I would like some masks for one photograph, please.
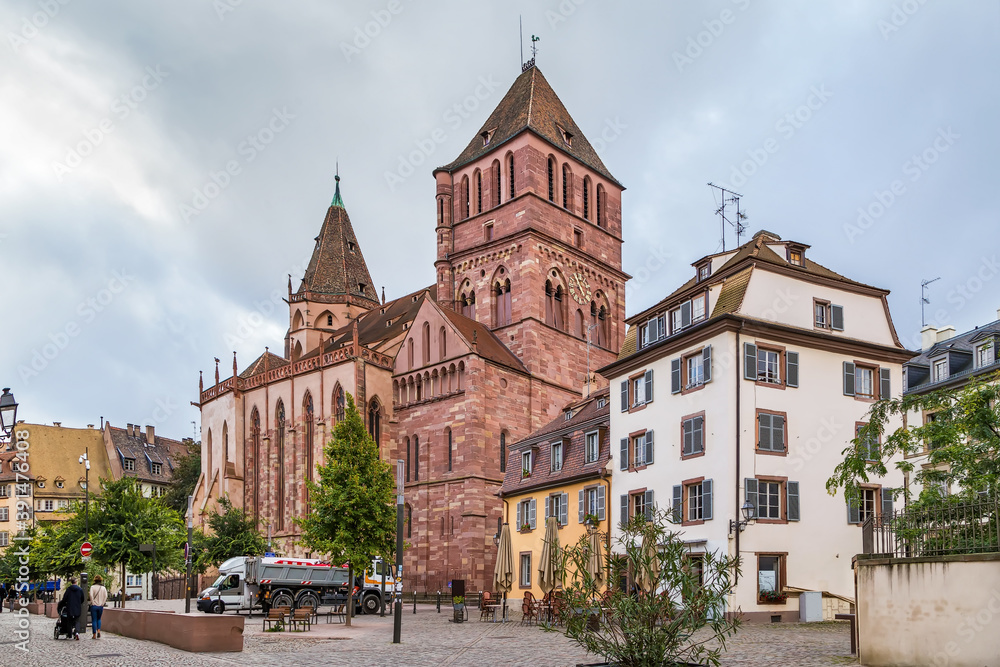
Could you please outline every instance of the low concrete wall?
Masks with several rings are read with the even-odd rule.
[[[171,612],[105,608],[102,617],[102,631],[142,640],[154,641],[190,652],[231,652],[243,650],[244,617],[231,615],[197,614],[175,614]]]
[[[859,557],[856,562],[858,623],[860,662],[870,667],[979,667],[998,664],[1000,646],[1000,554],[976,554],[912,559],[874,559]]]

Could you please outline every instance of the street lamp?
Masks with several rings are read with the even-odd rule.
[[[0,396],[0,428],[2,428],[4,435],[9,438],[13,431],[16,421],[16,416],[18,405],[14,397],[9,388],[3,388],[3,392]]]
[[[755,506],[749,501],[745,501],[741,508],[743,519],[737,522],[738,521],[730,519],[730,525],[729,529],[731,534],[737,532],[735,531],[743,532],[754,517]]]
[[[79,463],[85,465],[85,481],[84,486],[86,494],[85,507],[85,539],[89,542],[89,473],[91,466],[89,458],[89,447],[85,449],[85,453],[79,457]]]

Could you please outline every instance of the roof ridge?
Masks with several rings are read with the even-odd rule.
[[[530,79],[530,85],[528,97],[528,106],[526,124],[529,128],[531,125],[531,119],[535,87],[535,73],[537,72],[537,68],[533,66],[532,68],[532,73]]]

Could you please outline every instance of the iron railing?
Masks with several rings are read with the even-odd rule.
[[[937,507],[917,510],[903,509],[890,514],[870,517],[862,524],[863,554],[885,557],[909,558],[950,555],[1000,552],[1000,494],[981,494],[975,501],[946,504]]]

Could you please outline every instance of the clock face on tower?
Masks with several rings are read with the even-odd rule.
[[[582,305],[590,301],[592,294],[588,283],[586,277],[579,273],[573,273],[568,280],[570,294],[576,302]]]

